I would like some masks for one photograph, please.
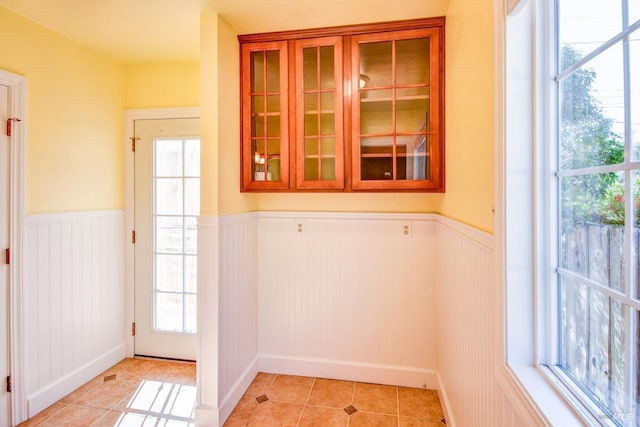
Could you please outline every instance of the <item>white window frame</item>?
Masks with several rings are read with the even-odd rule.
[[[511,8],[513,2],[508,0],[508,14],[501,23],[504,41],[502,66],[504,90],[498,110],[504,123],[499,125],[504,134],[497,137],[496,162],[501,167],[496,172],[496,197],[497,205],[496,230],[501,244],[499,266],[504,275],[505,335],[505,361],[506,369],[537,411],[537,415],[547,424],[567,426],[576,425],[613,425],[590,400],[581,398],[581,393],[573,383],[563,381],[555,368],[546,367],[556,364],[558,351],[557,279],[556,266],[558,242],[549,245],[550,236],[558,236],[557,227],[558,198],[554,173],[556,169],[554,150],[545,141],[557,141],[556,128],[557,105],[554,79],[556,58],[555,39],[555,1],[521,0]],[[633,200],[628,200],[626,210],[629,219]],[[630,364],[634,363],[631,354],[627,354]],[[630,180],[627,179],[627,192],[630,192]],[[630,254],[631,243],[625,255]]]

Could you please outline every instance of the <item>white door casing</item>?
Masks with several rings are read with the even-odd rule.
[[[23,384],[22,282],[23,262],[23,228],[25,208],[24,195],[24,166],[26,107],[26,78],[0,69],[0,88],[2,93],[0,103],[0,199],[0,241],[0,261],[2,320],[0,320],[0,363],[2,395],[0,405],[0,427],[7,425],[16,425],[26,420],[26,403]],[[6,393],[6,378],[11,375],[12,393]],[[5,264],[5,248],[11,248],[10,265]],[[11,136],[7,135],[7,118],[15,119],[11,122]]]
[[[171,172],[169,178],[160,170],[162,166],[154,162],[162,157],[162,147],[191,146],[199,136],[199,118],[180,118],[175,119],[134,119],[135,150],[134,157],[134,224],[135,234],[134,257],[134,319],[135,323],[134,354],[177,359],[196,360],[196,333],[171,332],[165,320],[169,317],[165,308],[165,315],[155,316],[154,306],[162,307],[163,301],[185,301],[171,306],[177,308],[181,303],[185,313],[195,313],[195,307],[190,312],[188,301],[195,302],[195,296],[188,294],[155,292],[155,288],[168,290],[174,282],[169,283],[170,272],[177,272],[176,276],[187,277],[188,264],[195,269],[195,249],[177,249],[178,254],[162,249],[167,246],[167,236],[176,238],[170,242],[187,241],[187,232],[195,230],[196,210],[186,211],[182,200],[171,200],[167,197],[155,197],[162,193],[162,186],[169,182],[181,182],[185,185],[195,180],[183,177],[192,173],[180,173],[178,178]],[[176,312],[176,319],[184,320],[184,327],[192,320],[189,330],[194,330],[194,316],[184,315]],[[170,264],[171,268],[165,268],[163,273],[163,267]],[[185,292],[195,289],[181,289]],[[199,201],[199,183],[197,192]],[[182,255],[185,251],[191,255]]]
[[[9,357],[9,330],[8,326],[10,321],[9,298],[9,265],[5,262],[6,250],[9,246],[9,157],[9,138],[3,130],[0,134],[0,256],[0,346],[0,426],[7,426],[10,422],[10,395],[7,390],[7,381],[10,374]],[[0,123],[6,123],[9,117],[8,113],[9,87],[0,84]]]

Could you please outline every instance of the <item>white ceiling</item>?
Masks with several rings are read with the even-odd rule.
[[[207,8],[220,14],[238,34],[352,24],[445,15],[450,0],[0,0],[1,5],[81,44],[129,63],[197,60],[199,56],[199,26],[201,12]]]

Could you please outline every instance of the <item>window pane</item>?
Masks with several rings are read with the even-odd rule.
[[[560,290],[561,316],[561,367],[577,382],[585,389],[592,399],[616,414],[628,414],[629,410],[625,404],[627,394],[625,390],[625,368],[626,362],[624,348],[626,340],[624,326],[625,310],[623,304],[568,278],[562,278]]]
[[[368,79],[367,87],[372,87],[387,86],[392,84],[392,41],[384,41],[386,42],[360,43],[360,74]]]
[[[183,217],[177,216],[179,217],[156,217],[156,253],[183,253]]]
[[[588,278],[600,284],[620,291],[624,291],[624,173],[611,173],[609,174],[594,174],[562,177],[561,182],[561,266],[584,277]]]
[[[183,332],[183,294],[163,293],[156,293],[156,329],[167,331]]]
[[[183,257],[180,255],[164,255],[160,254],[156,256],[156,290],[165,291],[174,291],[181,292],[183,289]]]
[[[560,85],[561,112],[560,149],[560,169],[571,169],[584,167],[622,163],[624,159],[624,145],[622,137],[624,133],[624,82],[622,64],[622,44],[617,44],[562,81]],[[611,64],[621,64],[612,68]],[[563,51],[562,56],[566,55],[568,51]]]
[[[640,31],[636,31],[631,38],[636,40],[629,43],[630,49],[630,107],[631,127],[632,149],[632,153],[634,161],[640,160],[640,39]],[[640,0],[638,3],[640,5]]]
[[[400,85],[406,84],[429,83],[429,71],[430,53],[429,38],[421,38],[417,39],[401,40],[396,42],[396,84]]]
[[[182,176],[182,140],[155,140],[155,175],[159,177],[165,177]]]
[[[157,215],[182,215],[183,197],[183,192],[182,179],[178,178],[158,178],[155,180],[156,184],[156,195],[155,193],[156,211]]]
[[[560,49],[569,49],[576,54],[565,57],[561,69],[564,69],[583,57],[617,34],[622,31],[622,7],[620,1],[585,0],[559,0],[559,19],[561,23],[559,27]]]
[[[184,148],[184,169],[185,167],[184,175],[187,176],[197,177],[200,176],[200,139],[194,139],[192,140],[186,140]]]

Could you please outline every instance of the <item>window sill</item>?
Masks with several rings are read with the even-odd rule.
[[[511,371],[514,377],[514,380],[518,381],[531,401],[534,403],[543,419],[546,424],[552,426],[560,426],[567,427],[588,425],[585,421],[590,419],[595,421],[588,412],[578,413],[577,408],[581,403],[571,401],[571,395],[559,391],[564,389],[564,385],[554,375],[548,368],[542,366],[538,367],[519,365],[511,365],[506,369]]]

